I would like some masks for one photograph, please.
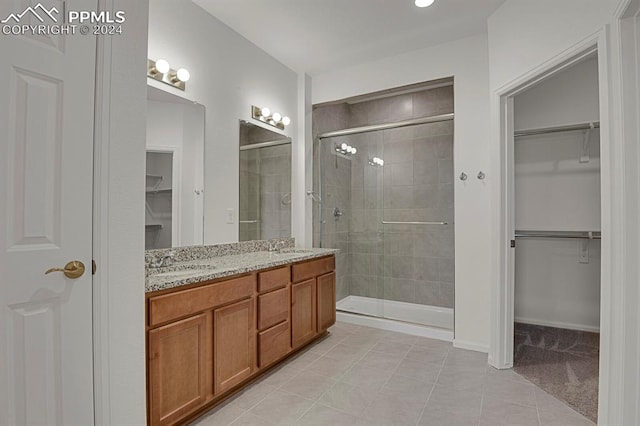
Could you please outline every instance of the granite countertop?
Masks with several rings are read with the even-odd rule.
[[[145,286],[146,292],[150,292],[168,289],[209,280],[241,274],[325,256],[337,253],[338,249],[322,249],[318,248],[308,249],[300,249],[288,248],[277,252],[259,251],[239,254],[219,256],[186,261],[176,262],[170,266],[147,270]]]

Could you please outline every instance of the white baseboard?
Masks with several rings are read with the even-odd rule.
[[[489,353],[489,345],[477,343],[477,342],[468,341],[457,339],[453,339],[453,347],[457,348],[475,351],[485,353]]]
[[[515,322],[533,325],[552,327],[572,330],[581,331],[591,332],[596,333],[600,333],[600,326],[592,326],[588,325],[576,324],[554,321],[541,320],[528,318],[519,317],[515,317]]]

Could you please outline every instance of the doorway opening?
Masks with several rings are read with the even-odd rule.
[[[509,254],[510,278],[513,291],[513,366],[514,370],[593,421],[597,420],[601,274],[601,196],[598,59],[595,50],[549,78],[513,96],[512,112],[513,124],[509,183],[513,196],[508,206],[514,230]]]

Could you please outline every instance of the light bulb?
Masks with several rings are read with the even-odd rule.
[[[380,166],[383,166],[384,164],[384,160],[380,159],[380,163],[379,161]]]
[[[347,151],[348,147],[349,146],[345,143],[342,143],[340,147],[343,151]]]
[[[357,150],[354,146],[352,149],[352,154],[356,154],[357,152]]]
[[[281,114],[277,112],[274,112],[272,117],[273,119],[276,123],[280,121],[282,118]]]
[[[283,125],[287,126],[291,123],[291,119],[287,116],[282,117],[282,121],[281,119]]]
[[[267,116],[268,118],[271,114],[271,112],[269,108],[266,107],[261,109],[261,115],[266,118]]]
[[[184,68],[180,68],[177,72],[176,75],[177,79],[182,82],[187,82],[190,78],[190,74],[188,70]]]
[[[422,8],[430,6],[434,3],[435,0],[415,0],[415,5],[418,7]]]
[[[155,68],[157,72],[163,74],[167,73],[170,69],[170,65],[167,61],[163,59],[158,59],[155,64]]]

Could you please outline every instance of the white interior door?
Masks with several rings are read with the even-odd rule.
[[[1,34],[0,40],[0,277],[0,425],[89,425],[94,423],[92,333],[92,200],[93,136],[96,41],[92,35],[54,35],[42,36]],[[87,268],[82,277],[70,279],[60,272],[44,275],[50,267],[63,267],[71,260],[81,261]],[[0,18],[4,19],[11,13],[19,14],[29,6],[37,8],[36,0],[1,1]],[[66,1],[66,10],[95,10],[96,1]],[[56,7],[62,22],[63,1],[41,1],[46,8]],[[20,18],[20,24],[41,24],[30,11]]]

